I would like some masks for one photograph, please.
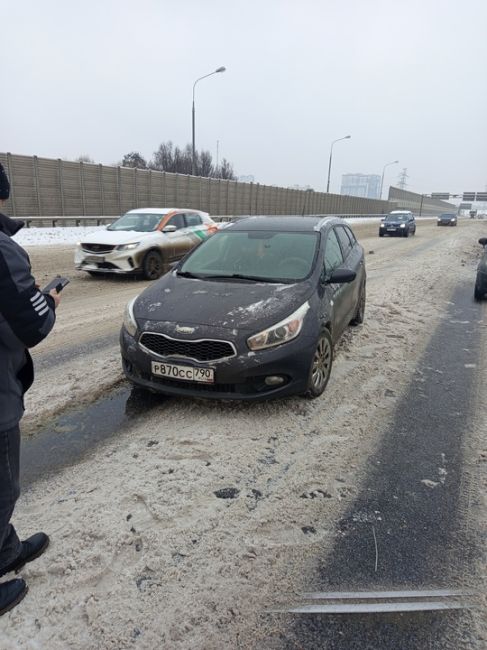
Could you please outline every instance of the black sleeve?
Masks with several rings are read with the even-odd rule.
[[[10,190],[10,186],[8,178],[3,167],[0,162],[0,200],[6,200],[9,198]]]
[[[54,299],[50,296],[45,296],[36,288],[34,279],[31,274],[28,256],[24,250],[8,237],[2,236],[0,240],[0,312],[3,316],[19,340],[27,347],[33,347],[45,338],[53,327],[55,320],[55,306]]]

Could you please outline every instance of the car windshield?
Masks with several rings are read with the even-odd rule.
[[[400,222],[407,221],[409,217],[409,215],[402,213],[404,214],[390,214],[386,217],[385,221],[389,222],[402,221]]]
[[[455,218],[455,215],[453,214],[442,214],[440,218],[443,219],[450,219]]]
[[[305,279],[311,272],[317,251],[318,233],[313,232],[233,231],[224,231],[215,235],[195,250],[181,266],[179,273],[200,277],[219,277],[223,279],[237,278],[273,282],[295,282]]]
[[[128,212],[111,224],[107,229],[111,231],[125,231],[148,232],[154,231],[158,226],[163,215],[150,213],[134,213]]]

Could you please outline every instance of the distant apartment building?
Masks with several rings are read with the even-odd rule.
[[[345,195],[367,198],[376,199],[380,198],[380,187],[381,179],[380,175],[372,174],[366,174],[356,173],[352,174],[343,174],[340,194]]]

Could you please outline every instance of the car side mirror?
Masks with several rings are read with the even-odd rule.
[[[164,233],[171,233],[176,231],[177,229],[178,228],[174,225],[168,225],[164,227],[162,231]]]
[[[356,276],[355,272],[348,269],[336,268],[326,280],[326,284],[340,284],[349,283],[355,280]]]
[[[478,243],[485,247],[486,245],[487,247],[487,238],[480,238],[478,241],[480,242]]]

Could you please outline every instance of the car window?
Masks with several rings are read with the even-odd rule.
[[[346,258],[351,250],[352,246],[350,239],[346,232],[344,227],[340,226],[335,228],[336,233],[340,242],[344,258]]]
[[[344,229],[347,234],[349,237],[352,247],[354,246],[357,241],[353,232],[349,227],[345,226],[344,225]]]
[[[336,235],[334,230],[331,230],[328,235],[326,243],[325,252],[325,269],[328,274],[343,263],[343,257],[339,242]]]
[[[186,214],[186,223],[188,227],[201,225],[202,221],[201,216],[195,213],[190,213]]]
[[[176,226],[176,229],[180,229],[185,227],[184,216],[181,212],[172,216],[165,225],[168,226]]]

